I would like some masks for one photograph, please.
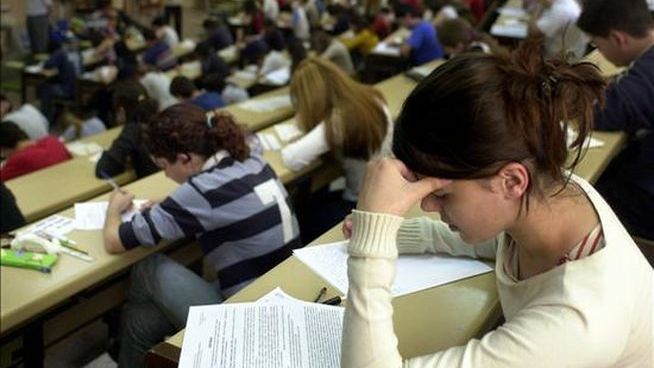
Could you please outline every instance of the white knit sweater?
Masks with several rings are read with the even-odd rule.
[[[487,244],[473,246],[465,244],[442,223],[423,218],[408,220],[395,216],[354,211],[354,231],[349,248],[348,272],[349,282],[348,303],[345,316],[341,363],[342,367],[532,367],[654,367],[654,272],[610,208],[590,184],[579,178],[574,177],[596,208],[605,239],[605,247],[590,256],[558,266],[546,272],[515,283],[504,273],[502,265],[506,255],[507,237],[502,234]],[[393,328],[390,288],[394,276],[398,247],[401,253],[442,252],[458,255],[496,258],[497,287],[506,323],[479,339],[472,339],[465,345],[404,361],[397,350],[397,340]]]

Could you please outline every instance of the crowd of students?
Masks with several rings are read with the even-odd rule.
[[[108,126],[123,124],[122,132],[96,164],[96,176],[116,176],[131,166],[140,179],[160,170],[180,186],[165,199],[151,203],[131,220],[121,224],[121,213],[131,207],[133,195],[122,190],[111,193],[103,234],[105,248],[110,254],[186,237],[196,237],[218,279],[212,284],[162,254],[154,255],[134,266],[121,328],[119,366],[141,367],[146,350],[183,327],[190,305],[220,303],[288,257],[292,249],[300,247],[344,219],[343,232],[349,238],[349,288],[344,325],[341,364],[346,367],[611,366],[651,366],[653,357],[654,272],[631,237],[654,238],[654,20],[645,0],[557,0],[525,1],[533,14],[529,39],[510,52],[474,26],[484,17],[483,1],[396,1],[384,7],[357,7],[340,1],[245,1],[239,31],[232,34],[225,18],[209,18],[203,23],[204,37],[195,48],[202,74],[195,82],[181,75],[172,79],[161,72],[177,64],[172,52],[180,37],[158,17],[142,32],[149,46],[139,59],[124,44],[126,22],[108,5],[98,14],[107,18],[102,33],[110,42],[119,76],[109,94]],[[397,350],[390,291],[398,254],[436,252],[495,260],[498,290],[505,321],[500,327],[463,345],[404,361]],[[248,98],[247,92],[225,81],[232,69],[217,53],[237,43],[241,59],[257,63],[257,76],[290,67],[290,96],[302,136],[281,150],[284,165],[299,171],[321,155],[331,155],[344,170],[345,188],[336,192],[325,189],[314,194],[300,217],[283,185],[263,158],[259,140],[219,107]],[[66,40],[45,64],[59,68],[58,82],[41,90],[40,111],[28,103],[16,109],[3,95],[0,145],[4,162],[0,174],[2,181],[71,158],[59,138],[50,135],[56,114],[51,99],[73,94],[70,76],[78,76],[74,45]],[[405,40],[393,40],[410,64],[419,65],[438,58],[450,59],[418,84],[404,103],[398,119],[394,123],[382,93],[356,79],[372,49],[399,24],[411,32]],[[571,173],[583,157],[584,143],[593,130],[624,131],[628,142],[594,186]],[[608,82],[593,64],[579,61],[591,42],[611,63],[628,69]],[[402,218],[418,202],[425,212],[440,212],[440,220]],[[91,116],[77,111],[76,137],[94,131]],[[565,140],[569,124],[579,132],[571,148]],[[6,215],[4,203],[2,223],[21,224],[20,215]],[[3,201],[14,202],[2,184]]]

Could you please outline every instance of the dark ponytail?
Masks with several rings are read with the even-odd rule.
[[[492,176],[505,164],[511,162],[525,163],[532,179],[527,190],[541,193],[540,184],[567,183],[562,168],[574,169],[581,156],[582,144],[591,131],[593,105],[598,102],[603,103],[604,80],[595,66],[588,63],[569,64],[561,59],[543,59],[542,54],[542,41],[533,39],[524,42],[511,54],[488,55],[473,53],[459,55],[442,65],[418,85],[406,100],[395,128],[393,147],[394,154],[411,169],[425,175],[455,179],[472,179]],[[566,142],[566,129],[568,124],[575,124],[579,134],[573,145],[576,150],[575,158],[567,167],[568,148]]]
[[[207,113],[202,109],[189,103],[181,103],[172,106],[156,115],[149,124],[144,127],[144,139],[146,147],[151,154],[156,157],[162,157],[172,162],[176,160],[177,153],[194,153],[208,158],[217,152],[224,149],[236,160],[244,162],[250,155],[249,147],[246,141],[246,130],[236,123],[232,115],[226,112],[218,111]]]

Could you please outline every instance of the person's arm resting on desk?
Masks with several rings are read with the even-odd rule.
[[[188,183],[185,183],[160,203],[138,213],[128,222],[121,223],[120,214],[130,207],[122,201],[126,200],[114,193],[110,201],[107,217],[105,225],[105,247],[109,253],[116,253],[134,248],[139,245],[153,246],[158,244],[162,240],[175,240],[196,235],[207,231],[204,224],[217,222],[208,219],[216,215],[204,196]],[[112,205],[113,200],[118,203]],[[131,205],[132,196],[129,201]]]
[[[296,141],[288,145],[282,149],[281,153],[284,164],[290,169],[294,171],[300,170],[308,165],[315,160],[321,155],[329,151],[329,147],[327,143],[324,121],[316,126],[308,133]]]
[[[106,251],[111,254],[116,254],[124,252],[126,249],[119,235],[119,228],[121,225],[121,215],[132,206],[133,194],[117,190],[114,190],[110,197],[103,232],[104,243]]]

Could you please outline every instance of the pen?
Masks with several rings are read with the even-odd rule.
[[[342,300],[340,296],[336,296],[322,302],[322,304],[331,305],[332,305],[336,306],[341,304]]]
[[[319,292],[318,296],[315,298],[314,302],[318,302],[323,298],[326,293],[327,289],[326,287],[322,287]]]
[[[111,176],[108,175],[105,171],[101,170],[100,172],[100,176],[112,186],[114,190],[118,191],[123,192],[122,190]]]

